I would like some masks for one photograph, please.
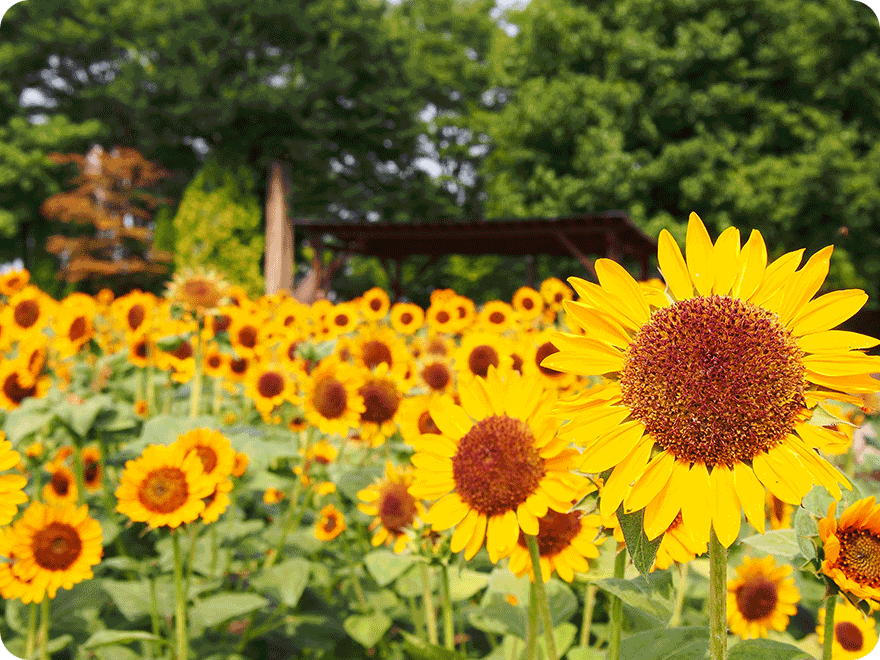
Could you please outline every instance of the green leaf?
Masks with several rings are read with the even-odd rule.
[[[668,578],[668,573],[661,577],[651,573],[648,581],[641,577],[631,580],[612,578],[596,581],[598,587],[620,598],[626,604],[650,616],[660,622],[664,623],[669,620],[672,612],[672,604],[669,599],[662,596],[661,583],[665,588],[665,582]]]
[[[559,626],[570,619],[578,609],[578,600],[572,589],[567,584],[555,579],[551,579],[546,585],[547,595],[553,619],[554,626]]]
[[[703,660],[707,655],[709,647],[709,632],[707,626],[696,626],[685,628],[658,628],[624,638],[621,644],[620,660],[646,660],[646,650],[650,649],[650,660]]]
[[[392,620],[384,614],[380,613],[375,613],[366,615],[354,615],[347,617],[343,623],[344,628],[349,635],[356,641],[367,648],[371,648],[375,646],[392,624]]]
[[[148,580],[135,581],[115,580],[105,579],[100,581],[101,588],[107,593],[126,619],[133,621],[149,614],[151,605],[150,586]],[[156,588],[157,596],[157,605],[161,615],[171,614],[173,610],[174,595],[173,586],[169,579],[158,583]]]
[[[271,592],[277,594],[281,602],[290,607],[295,607],[308,583],[312,565],[306,560],[301,558],[293,558],[277,564],[266,570],[251,580],[251,584],[258,590]]]
[[[526,612],[523,606],[527,604],[528,600],[520,600],[520,605],[512,605],[502,593],[489,591],[485,595],[479,609],[469,612],[469,620],[473,626],[485,632],[497,634],[511,634],[524,641],[526,635]]]
[[[167,643],[165,639],[145,631],[129,631],[107,630],[102,630],[95,633],[84,642],[81,647],[84,650],[89,650],[97,647],[118,644],[125,644],[134,641],[155,641]]]
[[[20,407],[7,414],[4,426],[7,440],[15,446],[24,439],[40,430],[54,417],[54,413],[47,410],[43,400],[27,399]],[[30,401],[38,401],[43,405],[25,405]]]
[[[404,641],[404,646],[406,653],[406,657],[415,660],[465,660],[468,656],[460,652],[429,643],[405,631],[400,631]]]
[[[569,622],[564,622],[554,628],[554,639],[558,655],[562,657],[573,644],[577,634],[578,627]],[[548,658],[549,654],[546,651],[546,640],[543,634],[539,637],[539,658]]]
[[[421,596],[423,592],[423,584],[420,570],[418,566],[412,566],[397,579],[394,586],[398,594],[402,597],[407,598]],[[436,591],[438,580],[438,575],[431,575],[430,583],[432,591]]]
[[[827,516],[829,505],[834,501],[834,497],[830,494],[824,486],[819,485],[815,485],[810,492],[805,495],[802,501],[801,505],[805,510],[819,518],[823,518]]]
[[[455,602],[469,599],[487,586],[489,579],[488,574],[475,571],[466,568],[459,571],[450,568],[449,572],[450,592],[451,601]]]
[[[267,606],[270,602],[263,597],[253,594],[242,593],[238,594],[228,593],[209,597],[195,604],[190,610],[191,619],[205,627],[212,627],[233,618],[240,617],[250,612]]]
[[[628,552],[635,566],[641,574],[647,575],[654,562],[655,556],[663,538],[662,534],[653,540],[649,540],[644,532],[644,509],[628,514],[624,512],[622,503],[617,512],[621,527],[626,543]]]
[[[805,510],[801,508],[797,508],[794,513],[793,520],[793,524],[800,553],[807,561],[812,560],[817,558],[817,553],[816,546],[811,538],[819,535],[818,525],[815,519]]]
[[[567,660],[605,660],[607,656],[606,653],[595,648],[585,647],[576,647],[569,650],[567,656],[566,655]]]
[[[382,549],[371,552],[364,557],[364,563],[374,580],[381,586],[386,586],[403,574],[403,573],[419,559],[411,555],[397,555],[391,551]]]
[[[68,647],[74,640],[73,636],[66,634],[59,637],[49,640],[46,645],[46,653],[50,656]],[[39,648],[33,655],[29,656],[26,660],[36,660],[41,656]]]
[[[729,650],[728,660],[815,660],[812,656],[801,649],[792,645],[768,639],[753,639],[739,642]]]
[[[775,530],[769,531],[764,534],[757,534],[743,539],[742,543],[750,546],[760,551],[789,561],[800,554],[800,549],[794,529],[785,529],[783,530]]]
[[[102,411],[106,409],[112,409],[113,405],[110,397],[106,395],[96,395],[85,400],[82,404],[66,403],[65,407],[56,413],[65,418],[65,420],[71,427],[81,438],[85,438],[94,425],[97,418]]]
[[[357,493],[373,483],[382,474],[382,470],[381,466],[373,466],[349,471],[342,474],[336,482],[339,491],[349,499],[354,502],[358,502]]]

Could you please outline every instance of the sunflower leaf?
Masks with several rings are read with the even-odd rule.
[[[811,560],[817,558],[817,552],[812,537],[818,536],[818,525],[813,517],[804,509],[799,508],[795,510],[793,521],[796,539],[802,555],[807,560]]]
[[[620,652],[620,660],[642,660],[645,656],[645,650],[650,649],[651,660],[701,660],[706,657],[709,646],[709,632],[706,626],[695,626],[686,628],[657,628],[625,638],[622,642]]]
[[[741,641],[731,648],[727,660],[815,660],[812,656],[801,649],[792,645],[768,639],[753,639]]]
[[[635,566],[642,575],[646,576],[654,562],[655,557],[663,538],[662,534],[653,540],[649,540],[644,531],[644,509],[628,514],[624,512],[623,503],[618,509],[617,514],[626,543],[627,550]]]
[[[441,646],[431,644],[405,631],[401,631],[404,641],[404,647],[408,657],[418,660],[464,660],[468,657],[461,652],[447,649]]]
[[[380,613],[374,613],[366,615],[354,615],[350,616],[344,620],[343,625],[348,635],[366,648],[370,648],[374,646],[381,640],[385,633],[392,626],[392,620],[384,614]]]
[[[398,555],[388,550],[380,549],[371,552],[365,556],[363,560],[366,567],[370,574],[379,585],[384,587],[399,577],[411,566],[418,560],[413,555]]]
[[[791,529],[775,530],[760,534],[753,535],[742,540],[743,543],[763,552],[785,560],[790,561],[801,553],[795,530]]]

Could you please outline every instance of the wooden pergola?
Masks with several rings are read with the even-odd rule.
[[[540,254],[577,258],[594,280],[593,257],[609,257],[618,261],[633,262],[639,266],[641,279],[648,279],[650,257],[658,250],[656,242],[635,226],[623,211],[611,211],[603,213],[590,213],[554,218],[544,218],[396,223],[378,222],[325,222],[313,220],[294,220],[294,231],[304,236],[320,255],[325,250],[331,250],[337,258],[333,261],[339,266],[349,254],[378,257],[389,276],[395,297],[399,298],[403,292],[400,263],[411,256],[420,255],[430,257],[417,276],[442,256],[454,254],[477,255],[527,256]]]

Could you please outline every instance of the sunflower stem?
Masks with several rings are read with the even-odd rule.
[[[610,616],[609,645],[608,660],[619,660],[620,656],[621,637],[623,620],[623,602],[618,596],[611,596],[610,601]],[[614,577],[618,579],[624,579],[627,560],[627,551],[624,547],[617,554],[615,561]]]
[[[688,563],[678,563],[680,578],[672,615],[669,622],[669,627],[676,627],[680,624],[688,583],[688,574],[689,570]]]
[[[428,642],[434,645],[438,645],[437,616],[434,604],[432,587],[430,578],[429,567],[426,563],[422,562],[420,565],[421,576],[423,585],[423,603],[427,624]]]
[[[194,360],[194,372],[192,382],[190,402],[190,419],[196,418],[199,415],[200,409],[203,376],[202,353],[202,339],[201,335],[202,325],[202,320],[200,315],[197,320],[195,347],[193,358]]]
[[[210,574],[213,578],[216,572],[218,560],[218,534],[216,525],[212,525],[210,529],[211,552],[210,561]]]
[[[296,484],[290,498],[290,507],[286,518],[283,524],[279,541],[275,549],[268,556],[263,569],[271,568],[278,559],[285,546],[287,537],[292,528],[298,525],[302,517],[303,508],[300,504],[300,499],[303,489],[302,476],[298,476],[296,480]]]
[[[188,640],[186,626],[186,603],[187,599],[183,577],[183,569],[179,533],[179,528],[175,528],[172,533],[172,540],[174,559],[174,582],[176,598],[176,618],[175,622],[176,642],[176,660],[188,660]]]
[[[826,604],[825,612],[823,651],[823,660],[832,660],[833,643],[835,635],[835,627],[834,622],[837,599],[837,595],[833,594],[828,597]]]
[[[352,586],[354,590],[359,604],[365,614],[369,609],[369,604],[366,598],[359,579],[357,575],[358,562],[355,561],[351,553],[350,543],[344,541],[342,544],[349,566]]]
[[[531,582],[526,632],[525,648],[527,660],[536,660],[538,653],[538,646],[537,642],[538,638],[538,600],[535,591],[535,585]],[[516,654],[511,657],[516,658]]]
[[[450,588],[449,571],[447,564],[441,564],[441,584],[442,604],[444,635],[444,645],[446,649],[454,650],[454,624],[453,611]]]
[[[49,635],[50,613],[50,605],[51,599],[45,593],[41,605],[41,615],[39,636],[39,654],[40,660],[49,660],[50,656],[47,648]]]
[[[727,548],[720,543],[713,526],[710,531],[709,553],[710,567],[709,599],[710,641],[711,660],[727,660],[727,603],[726,576]]]
[[[161,632],[158,605],[156,586],[156,579],[152,575],[149,580],[150,594],[150,611],[152,630],[154,636],[159,637]],[[159,642],[153,642],[153,652],[154,656],[159,654],[161,650]]]
[[[558,660],[551,612],[547,595],[540,562],[540,554],[536,536],[525,534],[531,558],[534,575],[534,583],[535,589],[534,593],[537,597],[539,610],[543,623],[547,654],[549,660]]]
[[[408,604],[416,635],[422,640],[427,641],[424,619],[416,604],[414,597],[408,597]]]
[[[32,602],[29,607],[29,614],[28,633],[25,650],[25,658],[30,658],[34,652],[36,644],[37,623],[38,615],[38,603]]]
[[[585,601],[580,639],[580,646],[585,648],[589,646],[592,620],[595,604],[597,589],[595,584],[588,582],[585,588]]]

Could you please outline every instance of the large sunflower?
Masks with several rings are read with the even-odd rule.
[[[18,474],[2,474],[0,478],[0,526],[8,524],[15,516],[17,512],[17,505],[26,502],[28,498],[23,490],[27,483],[26,477]],[[0,472],[8,470],[18,465],[21,460],[19,452],[13,450],[10,442],[5,439],[5,434],[0,430]]]
[[[153,528],[164,526],[175,528],[182,524],[196,520],[205,508],[204,498],[209,497],[214,490],[217,481],[204,473],[199,455],[195,452],[190,452],[178,442],[168,446],[154,444],[147,447],[138,459],[127,461],[121,478],[121,482],[115,493],[118,500],[117,511],[126,515],[134,522],[146,522]]]
[[[556,396],[543,388],[539,380],[523,378],[511,370],[502,375],[492,367],[486,378],[460,384],[461,406],[455,405],[449,396],[439,397],[431,405],[431,416],[442,433],[422,435],[415,444],[416,453],[412,456],[416,480],[409,490],[416,497],[436,501],[426,518],[436,532],[457,526],[451,541],[452,552],[464,550],[466,559],[471,559],[485,542],[492,563],[510,553],[516,544],[520,529],[527,534],[538,535],[539,519],[551,509],[566,514],[586,480],[570,471],[576,466],[578,453],[556,437],[557,423],[550,414]]]
[[[875,626],[875,621],[873,617],[867,617],[847,601],[837,602],[834,613],[834,628],[835,634],[832,646],[832,660],[857,660],[865,657],[877,646],[878,636]],[[820,646],[824,644],[824,629],[826,612],[825,608],[820,608],[818,615],[818,624],[816,629]]]
[[[560,351],[544,359],[542,366],[582,375],[605,375],[610,384],[568,403],[563,414],[572,419],[565,435],[585,446],[581,470],[598,473],[613,468],[601,502],[603,515],[615,510],[622,501],[627,512],[645,509],[644,524],[649,539],[660,535],[680,511],[695,540],[708,539],[711,524],[722,544],[729,547],[739,532],[742,509],[754,527],[763,532],[765,487],[786,503],[798,504],[816,482],[840,498],[839,482],[849,487],[847,479],[814,451],[824,442],[826,430],[808,423],[811,408],[827,399],[853,398],[839,392],[874,392],[880,384],[868,374],[880,368],[880,359],[854,350],[877,345],[877,340],[854,333],[830,330],[860,309],[868,295],[858,290],[832,292],[812,300],[827,275],[831,248],[822,249],[798,271],[802,251],[786,254],[768,266],[765,244],[756,230],[741,250],[738,230],[728,228],[713,245],[701,220],[691,213],[686,261],[668,231],[660,234],[658,260],[669,289],[669,304],[651,309],[639,285],[620,265],[603,258],[595,262],[599,285],[570,278],[582,301],[565,303],[570,322],[582,328],[585,336],[561,333],[553,339]]]
[[[880,605],[880,504],[875,503],[874,496],[857,501],[847,508],[839,518],[835,518],[836,502],[830,505],[827,517],[819,522],[820,535],[824,548],[824,558],[821,571],[833,579],[840,589],[859,598],[871,599]]]
[[[800,599],[800,594],[792,578],[788,577],[792,572],[792,567],[786,565],[777,567],[772,556],[761,559],[751,559],[746,557],[741,565],[736,568],[738,577],[729,581],[727,587],[727,601],[728,621],[731,632],[745,639],[765,637],[770,629],[784,631],[788,625],[790,616],[796,613],[796,606]]]
[[[21,584],[21,598],[24,603],[41,602],[45,597],[54,598],[59,588],[71,589],[74,584],[93,577],[92,567],[99,563],[103,554],[101,525],[88,515],[87,505],[76,507],[72,504],[49,506],[34,501],[14,525],[12,531],[13,538],[11,550],[15,557],[12,570]]]

